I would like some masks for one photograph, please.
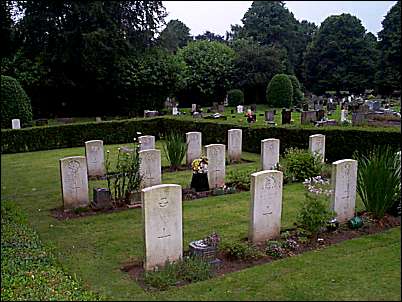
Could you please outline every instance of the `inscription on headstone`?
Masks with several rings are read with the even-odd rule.
[[[187,132],[186,135],[187,148],[186,157],[186,161],[187,165],[191,165],[192,161],[195,159],[200,158],[201,154],[202,144],[202,133],[200,132]]]
[[[318,155],[321,157],[321,161],[324,162],[325,160],[325,135],[320,134],[317,134],[309,136],[309,150],[312,154],[317,155]]]
[[[141,187],[143,188],[150,187],[155,185],[159,185],[161,182],[161,154],[160,150],[151,149],[149,150],[139,151],[140,163],[140,172],[142,176]]]
[[[155,149],[155,136],[147,135],[143,136],[138,137],[139,143],[140,143],[140,147],[139,149],[140,151],[152,149]]]
[[[221,187],[223,187],[225,183],[225,145],[221,144],[211,144],[206,146],[205,146],[208,163],[208,179],[210,189]]]
[[[278,163],[279,163],[280,147],[280,140],[278,139],[271,138],[269,139],[265,139],[261,141],[261,166],[262,170],[273,170]]]
[[[88,175],[91,176],[105,176],[104,155],[103,141],[101,140],[92,140],[90,141],[85,142],[85,151],[88,171]]]

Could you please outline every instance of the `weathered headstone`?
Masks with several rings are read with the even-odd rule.
[[[309,151],[314,155],[318,155],[321,157],[321,161],[324,162],[325,160],[325,135],[320,134],[317,134],[309,136]]]
[[[139,151],[140,163],[140,173],[142,176],[141,187],[144,188],[153,186],[161,184],[161,154],[160,150],[152,149],[148,149],[150,150]]]
[[[375,111],[379,110],[381,107],[381,102],[377,101],[374,101],[373,104],[372,109]]]
[[[279,237],[281,224],[282,199],[283,177],[283,172],[272,170],[267,170],[251,174],[251,202],[250,211],[249,240],[256,243]]]
[[[223,187],[225,183],[225,145],[221,144],[211,144],[206,146],[205,146],[208,163],[208,180],[210,189],[218,188],[219,187]]]
[[[191,111],[192,112],[198,111],[196,110],[197,108],[197,104],[192,104]]]
[[[352,124],[353,126],[362,125],[367,123],[367,114],[363,112],[353,112],[352,115]]]
[[[262,170],[274,170],[274,169],[279,162],[280,148],[280,140],[278,139],[271,138],[269,139],[265,139],[261,141],[261,166]]]
[[[102,121],[101,117],[96,117],[95,120],[97,122],[101,122]]]
[[[193,160],[198,158],[201,156],[202,142],[202,133],[200,132],[187,132],[186,135],[187,148],[186,157],[186,161],[187,165],[191,165],[191,164]]]
[[[348,111],[344,109],[342,109],[341,112],[341,122],[347,121],[348,113]]]
[[[172,107],[172,115],[178,115],[178,108],[176,107]]]
[[[332,163],[332,173],[331,178],[332,194],[332,198],[331,207],[337,214],[336,218],[340,223],[345,222],[350,219],[354,217],[355,209],[356,192],[357,176],[357,160],[345,159],[343,160],[339,160]]]
[[[301,124],[310,124],[311,122],[315,122],[317,120],[317,116],[316,111],[302,111],[300,116],[301,118]]]
[[[103,141],[101,140],[92,140],[90,141],[85,142],[85,150],[88,172],[88,176],[105,176],[104,154]]]
[[[140,144],[139,151],[147,150],[151,149],[155,149],[155,136],[147,135],[143,136],[138,137],[138,139]]]
[[[20,119],[12,119],[12,129],[19,129],[21,128],[20,123]]]
[[[241,105],[239,105],[235,108],[237,108],[237,113],[243,113],[243,106]]]
[[[265,111],[265,121],[269,122],[273,122],[274,120],[274,112],[272,111]]]
[[[146,188],[141,191],[143,204],[142,208],[144,228],[144,244],[145,250],[144,269],[148,271],[165,265],[166,261],[171,262],[181,259],[183,255],[183,242],[182,219],[182,190],[180,185],[172,184],[164,184]]]
[[[218,107],[218,112],[223,113],[225,109],[223,104],[219,104]]]
[[[60,159],[60,167],[61,181],[63,204],[64,209],[70,209],[88,206],[89,202],[88,191],[88,179],[86,159],[84,156],[74,156]]]
[[[291,113],[293,113],[289,110],[283,109],[282,112],[282,124],[290,124],[291,122]]]
[[[242,148],[242,130],[240,129],[231,129],[229,130],[228,131],[228,156],[229,162],[239,162],[241,158]]]

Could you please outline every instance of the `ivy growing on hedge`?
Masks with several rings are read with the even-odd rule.
[[[20,129],[16,130],[7,129],[2,131],[1,149],[2,153],[13,153],[83,146],[86,140],[102,139],[105,144],[114,144],[131,142],[138,132],[159,137],[171,129],[181,133],[193,131],[201,131],[203,144],[218,143],[227,144],[227,131],[234,128],[243,129],[243,151],[259,153],[261,140],[268,138],[275,138],[280,139],[281,154],[290,147],[294,147],[308,149],[309,136],[318,133],[326,135],[326,157],[330,162],[341,159],[352,158],[353,152],[357,150],[364,152],[375,145],[390,145],[396,149],[400,149],[400,128],[351,128],[333,127],[319,128],[257,127],[246,127],[228,123],[220,123],[203,120],[183,120],[167,117],[158,117],[142,119],[84,123]]]

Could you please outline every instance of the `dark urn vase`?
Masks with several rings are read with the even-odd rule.
[[[208,191],[209,189],[208,178],[207,173],[193,173],[190,187],[195,189],[196,192]]]

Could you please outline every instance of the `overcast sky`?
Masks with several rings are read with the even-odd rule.
[[[241,20],[245,13],[251,5],[252,1],[162,1],[168,13],[166,20],[167,22],[172,19],[178,19],[186,24],[191,29],[191,35],[203,34],[206,30],[225,36],[226,31],[230,31],[230,24],[238,24],[242,25]],[[285,1],[287,7],[299,21],[306,20],[313,22],[318,25],[330,15],[345,13],[349,13],[359,18],[366,29],[376,35],[382,28],[381,23],[384,17],[396,1]]]

